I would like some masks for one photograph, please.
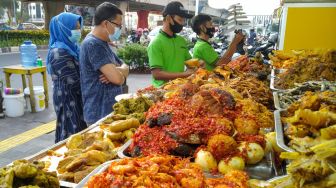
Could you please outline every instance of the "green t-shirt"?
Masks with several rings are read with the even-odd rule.
[[[182,37],[177,35],[171,36],[168,35],[162,31],[150,42],[150,43],[147,49],[149,59],[150,69],[158,68],[164,71],[169,72],[175,73],[184,72],[184,61],[191,59],[191,56],[188,49],[186,40]],[[152,84],[154,87],[158,87],[164,84],[165,81],[152,78]]]
[[[197,58],[202,60],[205,61],[207,70],[211,71],[216,67],[215,63],[216,65],[217,60],[219,57],[217,53],[210,44],[210,43],[204,40],[200,39],[199,38],[195,45],[193,51],[193,58]]]

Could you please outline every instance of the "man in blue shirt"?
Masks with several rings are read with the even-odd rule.
[[[94,17],[94,24],[95,26],[91,33],[86,36],[81,45],[80,62],[80,74],[83,103],[84,105],[84,119],[88,124],[92,124],[112,112],[112,107],[115,102],[115,96],[122,93],[122,85],[128,75],[128,66],[124,64],[110,48],[108,43],[118,40],[121,34],[122,12],[116,5],[108,2],[104,2],[97,7]]]

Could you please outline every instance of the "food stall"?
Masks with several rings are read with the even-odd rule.
[[[4,187],[18,187],[26,185],[33,185],[41,187],[138,187],[208,187],[227,186],[243,188],[254,187],[274,187],[287,185],[292,188],[313,186],[328,187],[335,187],[336,124],[336,50],[306,50],[293,52],[277,51],[271,57],[273,69],[256,58],[240,57],[223,67],[217,67],[211,72],[197,67],[198,64],[188,66],[198,70],[188,78],[172,80],[160,88],[149,87],[140,90],[130,98],[121,100],[113,106],[113,112],[87,129],[24,160],[15,161],[5,168],[0,169],[0,185]],[[304,76],[299,71],[303,61],[313,72],[307,72],[308,76]],[[271,73],[276,95],[272,91],[269,80],[263,76]]]
[[[287,0],[283,7],[280,40],[280,49],[270,56],[271,65],[264,64],[260,54],[256,57],[241,56],[223,66],[218,66],[211,72],[199,67],[201,63],[196,59],[191,64],[186,63],[186,68],[195,69],[195,73],[186,78],[179,78],[168,82],[159,88],[147,87],[117,102],[113,107],[113,112],[88,128],[36,154],[21,160],[17,160],[0,170],[0,187],[79,187],[97,188],[114,187],[159,187],[212,188],[219,187],[242,188],[269,188],[278,187],[295,188],[324,187],[329,188],[336,187],[336,47],[334,42],[336,30],[334,22],[335,10],[335,3],[295,3]],[[325,35],[315,36],[312,25],[321,27]],[[314,38],[307,41],[307,37]]]

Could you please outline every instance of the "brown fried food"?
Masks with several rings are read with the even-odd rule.
[[[74,180],[74,173],[72,172],[66,172],[61,174],[57,177],[60,179],[60,180],[69,182],[73,182]]]
[[[83,151],[83,149],[71,149],[67,151],[63,154],[67,157],[70,156],[75,156],[81,154]]]
[[[265,106],[269,109],[273,109],[274,108],[273,99],[272,93],[269,87],[268,87],[262,82],[256,79],[255,77],[251,76],[244,76],[238,78],[229,80],[227,83],[228,86],[234,89],[244,98],[248,98],[253,100],[264,105]]]
[[[237,143],[236,142],[232,137],[222,134],[218,134],[218,135],[211,136],[207,144],[207,147],[208,151],[212,153],[216,160],[218,160],[218,161],[222,159],[229,154],[236,151],[237,147]]]
[[[251,135],[255,135],[258,134],[259,130],[260,127],[258,126],[256,120],[255,122],[255,118],[251,118],[251,116],[245,115],[239,115],[234,121],[234,126],[238,133],[243,134]]]
[[[219,118],[216,120],[216,124],[219,125],[227,127],[227,128],[229,135],[233,136],[232,135],[234,134],[233,123],[229,120],[226,118]]]
[[[226,174],[223,178],[212,178],[206,179],[206,183],[208,188],[248,188],[248,176],[246,172],[235,170],[231,170],[230,172]]]
[[[98,167],[96,166],[87,166],[85,167],[81,170],[73,173],[73,181],[76,183],[78,183],[83,179],[91,172],[96,168]]]
[[[65,168],[77,158],[74,156],[68,156],[70,157],[66,157],[59,162],[57,167],[57,171],[61,174],[65,173],[68,170]]]
[[[67,142],[66,145],[68,149],[84,149],[90,146],[97,140],[103,140],[104,133],[103,131],[99,131],[99,132],[90,133],[80,134],[76,134],[71,136]]]
[[[302,83],[307,81],[316,80],[321,80],[336,81],[336,50],[328,50],[322,52],[314,53],[309,56],[301,58],[292,66],[285,72],[278,75],[279,79],[275,80],[275,84],[277,88],[284,89],[293,88],[295,83]]]
[[[243,116],[247,116],[252,119],[255,119],[256,123],[259,127],[260,128],[269,128],[274,127],[274,124],[273,115],[266,107],[261,104],[260,104],[249,99],[242,99],[244,100],[239,100],[237,103],[237,107],[241,109],[241,112]]]
[[[202,108],[203,109],[207,112],[212,114],[213,115],[220,115],[225,114],[225,110],[232,110],[235,108],[236,102],[232,95],[230,93],[218,88],[214,88],[212,89],[208,89],[199,91],[199,92],[194,95],[193,96],[191,100],[191,107],[194,109],[198,109]]]

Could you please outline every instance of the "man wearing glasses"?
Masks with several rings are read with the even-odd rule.
[[[94,28],[91,33],[86,36],[81,45],[80,58],[80,72],[81,86],[84,109],[84,119],[88,124],[92,124],[112,112],[112,105],[116,102],[114,97],[122,93],[122,86],[129,72],[128,66],[121,61],[114,52],[110,49],[109,44],[118,40],[121,34],[122,12],[117,6],[109,2],[104,2],[97,7],[94,17]]]

